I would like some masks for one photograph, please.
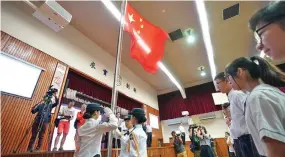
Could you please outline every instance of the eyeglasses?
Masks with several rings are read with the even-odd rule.
[[[281,15],[277,20],[274,20],[264,25],[256,30],[255,29],[254,36],[255,38],[257,43],[259,44],[262,43],[262,38],[261,37],[262,33],[260,33],[261,30],[265,28],[271,24],[284,18],[285,16],[285,15]]]
[[[276,21],[271,21],[273,22],[270,22],[264,25],[258,29],[254,32],[254,36],[256,40],[256,41],[259,45],[262,41],[262,37],[261,39],[262,32],[261,34],[260,31],[268,26],[274,22]]]

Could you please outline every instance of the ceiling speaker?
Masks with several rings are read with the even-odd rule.
[[[178,29],[174,31],[169,33],[169,36],[172,41],[179,40],[177,39],[183,38],[183,34],[181,30],[182,29]]]
[[[240,11],[239,7],[240,9],[239,3],[236,4],[227,8],[223,10],[223,19],[226,20],[238,15],[239,15],[239,9]]]

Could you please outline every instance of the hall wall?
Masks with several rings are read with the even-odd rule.
[[[210,135],[214,138],[223,138],[228,130],[228,128],[223,117],[222,111],[217,111],[215,112],[216,118],[212,119],[204,120],[200,121],[198,117],[202,115],[195,115],[191,116],[193,123],[199,125],[205,126]],[[171,137],[171,132],[174,131],[178,131],[179,124],[175,125],[168,125],[167,120],[162,120],[161,123],[163,139],[163,143],[169,143],[169,137]],[[187,124],[183,124],[184,129],[185,127],[186,135],[186,141],[190,141],[189,137],[189,133],[188,131],[189,125]]]
[[[1,13],[2,31],[3,31],[20,40],[40,50],[78,70],[92,77],[102,83],[110,87],[113,87],[113,78],[115,63],[115,58],[76,29],[73,26],[69,25],[58,33],[55,32],[42,23],[31,15],[29,15],[15,7],[14,2],[2,2]],[[157,94],[156,90],[126,67],[126,66],[122,64],[121,69],[122,85],[118,87],[119,91],[134,99],[150,106],[158,110]],[[126,88],[126,82],[137,89],[135,93],[132,88],[130,89]],[[94,61],[96,65],[96,69],[92,69],[90,65]],[[103,75],[103,69],[107,69],[108,71],[107,77]]]
[[[48,89],[52,81],[55,70],[58,63],[65,64],[58,60],[15,38],[1,31],[1,51],[8,54],[16,57],[35,65],[45,70],[40,76],[35,90],[31,99],[27,99],[20,97],[13,96],[5,94],[1,94],[1,154],[5,154],[12,153],[13,151],[20,142],[21,138],[22,139],[32,123],[35,116],[31,112],[31,108],[36,104],[41,101],[43,97]],[[28,134],[24,140],[19,150],[21,152],[25,152],[27,148],[29,140],[31,136],[29,131]],[[44,135],[43,149],[47,151],[48,137],[47,131],[45,137]],[[53,128],[53,124],[52,122],[50,128]],[[54,115],[51,121],[54,121]]]

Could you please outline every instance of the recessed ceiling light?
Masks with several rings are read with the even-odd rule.
[[[195,38],[194,35],[190,35],[188,36],[187,37],[187,42],[191,44],[195,42]]]
[[[163,8],[162,13],[165,13],[167,11],[164,9]]]
[[[194,31],[192,28],[188,28],[184,30],[184,36],[187,41],[187,42],[191,44],[195,42],[195,38]]]
[[[206,76],[205,67],[203,66],[199,66],[201,67],[198,67],[199,72],[200,70],[200,75],[202,76]]]

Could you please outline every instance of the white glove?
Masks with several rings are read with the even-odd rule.
[[[112,110],[110,108],[106,107],[105,106],[104,110],[106,117],[108,117],[112,114],[113,114]]]

